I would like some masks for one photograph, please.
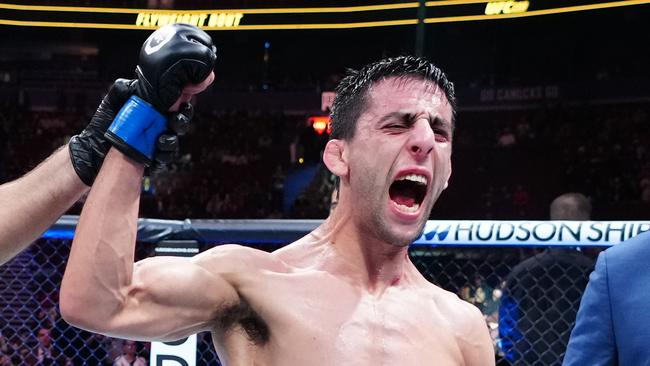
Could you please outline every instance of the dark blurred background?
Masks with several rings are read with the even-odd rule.
[[[566,191],[580,191],[592,199],[595,220],[647,219],[650,215],[650,85],[650,4],[525,18],[426,24],[422,54],[444,69],[456,85],[459,102],[451,184],[432,212],[432,219],[547,219],[550,199]],[[338,30],[209,30],[218,47],[217,82],[195,102],[198,112],[191,131],[182,141],[182,157],[165,171],[149,173],[143,184],[142,216],[162,218],[321,218],[327,215],[333,181],[320,164],[320,152],[328,137],[313,130],[309,117],[327,114],[321,110],[321,93],[331,91],[348,68],[356,68],[383,57],[416,53],[416,25]],[[150,31],[0,26],[0,183],[23,175],[84,127],[113,79],[132,76],[139,49]],[[239,9],[263,7],[351,6],[378,3],[372,2],[225,1],[149,1],[112,1],[110,7],[138,8],[161,7],[176,9]],[[389,17],[386,13],[329,15],[329,20],[349,21]],[[38,5],[107,6],[103,1],[29,1]],[[417,9],[397,10],[396,19],[416,18]],[[435,7],[427,9],[428,18],[456,12]],[[483,5],[454,11],[480,15]],[[584,2],[544,2],[544,7],[573,5]],[[531,11],[542,5],[531,1]],[[79,213],[79,204],[69,213]]]

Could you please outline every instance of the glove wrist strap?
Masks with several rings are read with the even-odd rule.
[[[157,111],[153,106],[137,96],[131,96],[116,116],[113,122],[106,133],[107,137],[123,152],[135,160],[146,165],[152,161],[155,150],[156,142],[159,136],[166,130],[167,118]]]

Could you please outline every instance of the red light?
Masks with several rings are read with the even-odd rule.
[[[309,118],[309,121],[314,129],[319,135],[326,131],[326,129],[329,134],[330,128],[330,117],[328,116],[313,116]]]

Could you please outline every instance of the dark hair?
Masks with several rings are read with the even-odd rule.
[[[349,139],[354,137],[357,120],[365,108],[367,91],[375,83],[389,77],[411,77],[431,81],[444,91],[446,97],[452,108],[454,115],[456,110],[456,103],[453,83],[448,80],[446,74],[440,69],[424,58],[409,56],[402,56],[394,58],[388,58],[369,64],[358,70],[347,69],[347,74],[336,87],[336,96],[333,102],[331,116],[331,139]]]

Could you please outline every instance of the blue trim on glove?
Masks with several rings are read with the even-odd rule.
[[[157,111],[153,106],[137,96],[131,96],[116,116],[108,130],[122,140],[125,144],[141,153],[150,160],[153,159],[157,138],[166,130],[167,118]]]

